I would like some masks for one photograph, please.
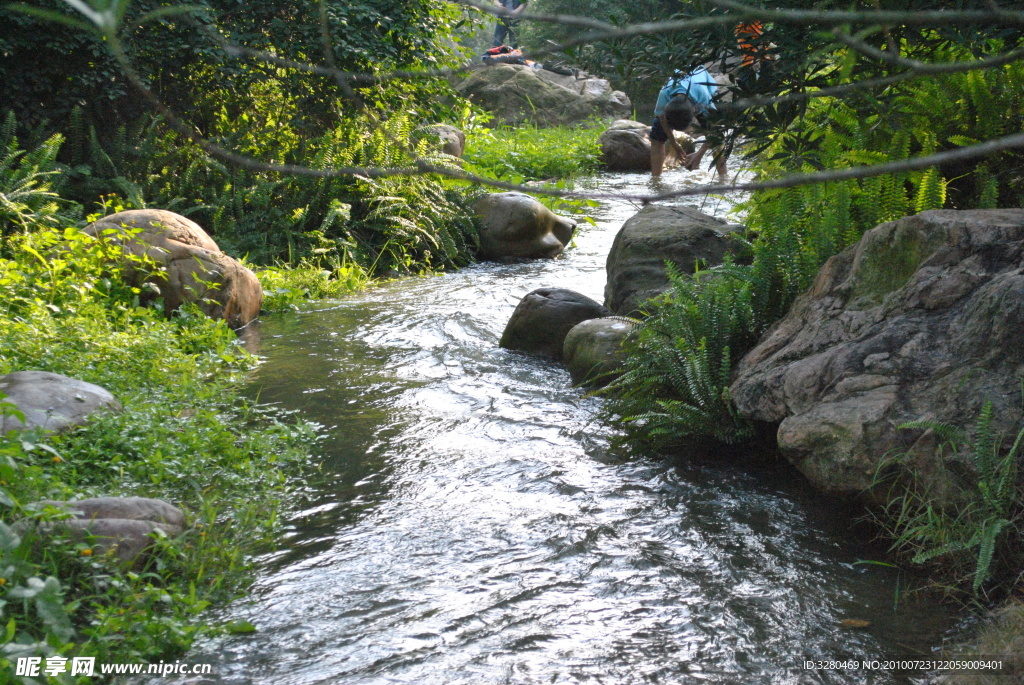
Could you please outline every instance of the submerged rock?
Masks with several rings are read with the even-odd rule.
[[[45,500],[29,506],[56,508],[70,514],[71,518],[43,522],[37,525],[35,521],[23,520],[17,526],[22,533],[34,525],[39,533],[56,532],[80,541],[91,541],[91,548],[94,553],[102,554],[110,552],[123,562],[132,563],[153,544],[155,534],[176,537],[185,530],[185,516],[181,510],[162,500],[138,497],[102,497],[73,501]]]
[[[596,386],[600,387],[606,385],[622,373],[625,359],[625,353],[621,345],[635,329],[637,321],[624,317],[604,317],[584,321],[573,327],[566,336],[563,346],[563,358],[569,370],[574,385]]]
[[[646,300],[664,293],[670,286],[665,262],[670,261],[683,273],[693,273],[697,267],[708,268],[721,264],[727,253],[737,254],[742,248],[741,242],[729,237],[730,233],[743,230],[743,226],[733,225],[690,208],[674,206],[649,205],[625,222],[616,237],[607,259],[607,283],[605,289],[605,305],[618,314],[633,316],[640,314],[641,304]]]
[[[554,258],[561,254],[571,240],[576,227],[575,221],[557,215],[535,199],[526,194],[515,192],[485,194],[473,208],[481,222],[478,258],[486,260],[497,260],[507,258]]]
[[[573,125],[596,116],[609,119],[623,118],[631,113],[632,105],[625,93],[613,89],[606,79],[556,74],[550,71],[522,65],[498,64],[473,71],[470,76],[456,86],[458,93],[495,115],[494,125],[514,125],[528,122],[541,126]]]
[[[135,286],[147,281],[157,286],[163,299],[165,312],[168,316],[187,302],[197,303],[202,311],[211,318],[223,319],[233,328],[241,328],[257,318],[262,300],[262,288],[256,276],[239,262],[221,252],[215,241],[197,224],[182,216],[165,210],[147,209],[124,211],[102,218],[83,229],[86,234],[103,237],[105,229],[118,229],[124,226],[144,229],[125,244],[125,251],[138,256],[144,255],[158,264],[162,274],[157,276],[132,269],[127,273]],[[116,234],[109,239],[117,240]]]
[[[574,291],[560,288],[540,288],[529,293],[518,304],[501,337],[500,347],[539,354],[558,359],[562,357],[564,341],[570,330],[580,322],[610,315],[610,311],[594,300]]]
[[[933,434],[899,429],[907,421],[928,420],[971,428],[986,400],[993,402],[995,434],[1014,432],[1021,419],[1021,380],[1024,375],[1024,209],[960,211],[935,210],[883,224],[867,232],[857,244],[826,261],[809,290],[739,363],[730,392],[740,412],[749,419],[778,424],[778,443],[783,454],[820,490],[854,496],[869,487],[883,457],[910,451],[913,464],[939,495],[953,491],[950,463],[937,463]]]
[[[59,432],[67,428],[83,424],[97,411],[108,410],[120,410],[121,406],[111,393],[98,385],[54,373],[39,371],[20,371],[0,376],[0,395],[6,395],[1,401],[12,403],[25,417],[24,422],[0,410],[0,435],[11,430],[39,427],[49,431]]]

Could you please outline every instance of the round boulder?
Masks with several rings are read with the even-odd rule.
[[[456,89],[460,94],[494,115],[493,125],[515,125],[528,122],[541,126],[573,125],[595,117],[613,119],[627,117],[633,108],[624,92],[613,89],[606,79],[557,74],[548,70],[522,65],[498,64],[473,71]]]
[[[37,508],[52,507],[69,514],[70,518],[44,523],[39,530],[60,532],[76,540],[91,540],[93,552],[102,553],[110,552],[123,562],[134,562],[153,542],[153,533],[162,534],[168,537],[176,537],[185,530],[185,516],[181,510],[162,500],[138,497],[103,497],[72,501],[45,500],[32,505]],[[27,526],[23,523],[19,527],[23,532]]]
[[[651,127],[641,122],[626,120],[617,120],[601,134],[599,140],[602,152],[602,160],[607,169],[614,171],[628,171],[645,172],[650,170],[650,160],[651,146],[650,135]],[[694,138],[683,132],[675,131],[674,136],[682,148],[688,152],[693,152],[695,148]],[[666,161],[666,167],[677,166],[681,162],[671,155]]]
[[[559,359],[562,355],[565,338],[569,331],[582,321],[608,316],[612,313],[596,301],[572,290],[557,288],[540,288],[526,295],[517,306],[501,337],[500,347],[539,354]]]
[[[526,194],[513,192],[487,194],[477,202],[473,210],[481,220],[479,259],[496,260],[507,258],[556,258],[571,241],[576,225],[575,221],[557,215],[538,201]]]
[[[120,410],[121,406],[111,393],[99,386],[87,382],[53,373],[41,371],[22,371],[0,376],[0,396],[4,396],[0,402],[10,403],[24,415],[24,422],[0,409],[0,434],[13,430],[39,427],[49,431],[58,432],[69,427],[84,424],[93,413],[102,410]]]
[[[124,249],[131,254],[150,258],[159,266],[160,272],[156,275],[129,268],[128,276],[136,286],[147,280],[157,286],[163,298],[165,312],[168,316],[187,302],[195,302],[206,315],[216,319],[223,319],[234,329],[244,327],[258,316],[262,298],[262,288],[256,276],[236,260],[224,254],[213,240],[199,225],[180,215],[163,210],[146,209],[120,212],[103,218],[85,227],[84,233],[121,242],[121,228],[136,228],[142,230],[124,242]]]
[[[606,262],[607,280],[605,291],[605,305],[618,314],[633,316],[639,314],[643,302],[667,291],[670,286],[665,262],[671,262],[683,273],[694,273],[698,266],[706,268],[721,264],[727,253],[737,254],[742,246],[740,241],[730,238],[729,234],[743,230],[742,226],[730,224],[691,208],[675,206],[649,205],[625,222],[614,241]]]
[[[645,126],[641,128],[611,128],[603,132],[598,140],[601,146],[603,164],[611,171],[646,171],[650,169],[650,151],[651,145],[649,136],[650,128]]]
[[[583,321],[572,328],[566,336],[563,346],[563,358],[570,372],[573,384],[598,387],[606,385],[622,373],[625,356],[622,344],[633,331],[637,321],[624,317],[605,317]]]

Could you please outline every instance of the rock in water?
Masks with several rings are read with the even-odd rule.
[[[557,215],[529,195],[515,192],[485,194],[474,206],[474,211],[481,220],[479,259],[496,260],[506,258],[554,258],[561,254],[572,238],[576,225],[575,221]]]
[[[650,126],[636,121],[618,120],[602,133],[599,139],[602,151],[602,160],[607,169],[614,171],[625,171],[646,172],[650,171],[651,144],[650,139]],[[675,137],[685,151],[694,152],[694,140],[683,132],[674,132]],[[666,160],[666,166],[677,165],[679,161],[672,157]]]
[[[256,276],[236,260],[224,254],[213,240],[199,225],[180,215],[162,210],[147,209],[123,211],[103,218],[82,229],[85,233],[102,237],[106,229],[118,229],[124,226],[144,229],[125,244],[125,250],[135,255],[146,255],[159,265],[165,277],[146,274],[130,269],[128,275],[136,286],[146,279],[158,287],[163,298],[165,312],[168,316],[187,302],[195,302],[208,317],[225,320],[233,329],[241,328],[257,318],[262,300],[262,288]],[[118,240],[115,234],[110,239]]]
[[[686,207],[655,205],[649,205],[625,222],[616,237],[606,260],[607,282],[605,289],[605,305],[618,314],[633,316],[640,314],[640,307],[643,302],[668,290],[670,285],[665,264],[669,260],[683,273],[693,273],[698,265],[707,268],[721,264],[727,253],[738,253],[742,248],[742,242],[729,237],[729,233],[744,230],[741,226],[727,224],[723,221]]]
[[[563,358],[569,370],[574,385],[583,385],[600,387],[606,385],[623,372],[625,355],[622,344],[633,331],[637,321],[623,317],[605,317],[583,321],[572,328],[566,336],[563,346]]]
[[[522,65],[500,64],[477,69],[455,88],[460,94],[495,115],[494,125],[514,125],[529,122],[541,126],[569,125],[582,122],[595,116],[610,119],[624,118],[631,113],[632,105],[624,92],[613,90],[607,80],[595,78],[577,78],[572,75],[561,75],[545,70]]]
[[[651,144],[649,136],[649,127],[641,128],[611,128],[603,132],[599,139],[602,152],[602,161],[609,170],[616,171],[650,171],[650,160]]]
[[[561,359],[566,336],[573,327],[585,320],[608,316],[611,312],[594,300],[574,291],[560,288],[541,288],[528,293],[517,306],[501,337],[500,346],[504,348],[534,353]]]
[[[46,430],[55,432],[86,423],[90,416],[101,410],[120,410],[121,406],[111,393],[99,386],[80,380],[53,373],[41,371],[21,371],[0,376],[0,395],[7,395],[1,401],[12,403],[25,417],[24,423],[0,410],[0,435],[11,430],[40,427]]]
[[[866,233],[859,242],[824,263],[810,289],[798,298],[787,315],[771,328],[739,364],[730,391],[740,412],[750,420],[777,423],[780,450],[815,486],[827,492],[857,495],[870,485],[884,455],[911,451],[913,465],[930,479],[939,496],[953,486],[945,464],[937,463],[932,434],[898,429],[905,422],[925,419],[971,428],[985,401],[993,402],[995,434],[1015,432],[1021,418],[1020,378],[1024,377],[1024,209],[960,211],[934,210],[880,225]]]

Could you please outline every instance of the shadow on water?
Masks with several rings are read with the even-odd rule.
[[[252,395],[300,412],[328,427],[321,470],[306,483],[308,504],[292,517],[279,549],[260,560],[260,575],[251,595],[223,610],[217,619],[252,621],[257,633],[213,638],[197,645],[188,660],[212,664],[213,675],[177,682],[250,684],[379,683],[787,683],[908,682],[906,675],[879,671],[804,671],[804,659],[872,659],[927,655],[951,621],[934,603],[899,598],[902,582],[890,568],[855,563],[878,552],[850,536],[850,513],[813,493],[795,471],[778,463],[646,458],[624,460],[609,451],[610,429],[593,420],[600,401],[571,388],[567,372],[555,364],[498,348],[499,335],[520,297],[538,287],[560,285],[603,300],[604,260],[618,227],[638,208],[614,201],[595,210],[598,226],[583,228],[574,248],[560,260],[511,264],[480,264],[446,275],[386,283],[343,301],[317,303],[301,313],[269,317],[252,334],[266,360],[252,379]],[[599,188],[646,192],[647,176],[619,174],[596,180]],[[727,198],[692,198],[680,202],[724,216],[733,202]],[[670,171],[662,184],[703,182],[703,177]],[[845,629],[843,619],[870,621],[864,630]]]

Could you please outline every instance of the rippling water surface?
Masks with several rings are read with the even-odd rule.
[[[309,505],[294,515],[277,551],[260,560],[260,575],[252,593],[214,618],[252,621],[257,633],[211,639],[196,646],[188,660],[212,664],[213,677],[178,682],[266,684],[718,683],[906,682],[906,675],[879,672],[802,671],[803,659],[865,659],[928,654],[950,622],[934,605],[902,601],[896,576],[886,567],[853,564],[873,553],[848,540],[848,516],[807,490],[794,471],[777,468],[671,464],[655,457],[623,462],[608,453],[609,430],[593,420],[599,401],[571,388],[568,373],[556,364],[497,348],[499,337],[519,298],[539,286],[568,287],[602,301],[605,257],[618,228],[638,207],[608,201],[594,211],[598,227],[584,225],[573,248],[559,261],[477,265],[453,274],[388,283],[355,297],[260,322],[253,343],[267,359],[253,380],[252,392],[329,426],[322,468],[308,483]],[[602,177],[598,188],[649,192],[649,176],[624,174]],[[723,216],[731,205],[727,200],[694,198],[680,201]],[[668,187],[706,179],[672,171],[663,178]],[[867,630],[842,629],[847,617],[871,621]]]

